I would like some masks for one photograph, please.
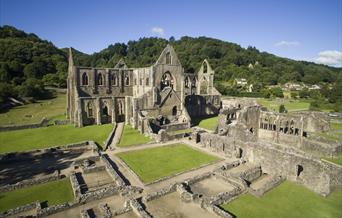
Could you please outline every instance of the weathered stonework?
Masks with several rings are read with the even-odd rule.
[[[155,64],[149,67],[141,68],[128,68],[122,59],[114,68],[90,68],[74,66],[71,49],[69,51],[69,64],[67,86],[67,116],[76,126],[81,127],[86,125],[123,122],[131,124],[133,127],[144,133],[152,131],[156,134],[160,128],[166,128],[169,124],[184,126],[183,128],[190,127],[191,116],[196,116],[218,114],[220,108],[221,98],[221,94],[213,87],[214,73],[208,61],[204,60],[199,71],[195,74],[186,74],[172,46],[168,45],[162,52]]]

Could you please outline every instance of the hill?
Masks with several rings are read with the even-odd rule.
[[[253,83],[260,89],[267,85],[283,84],[290,81],[297,82],[303,82],[307,84],[335,84],[336,80],[342,76],[342,69],[319,65],[311,62],[299,61],[279,57],[265,52],[261,52],[254,47],[242,48],[240,45],[216,39],[205,37],[194,38],[186,36],[176,40],[172,37],[168,40],[160,38],[142,38],[136,41],[130,41],[126,43],[116,43],[111,45],[99,52],[88,55],[73,49],[76,65],[100,67],[113,67],[120,58],[124,58],[129,67],[147,66],[153,64],[157,59],[163,48],[169,43],[173,45],[179,57],[186,72],[194,73],[199,67],[203,59],[207,58],[216,71],[215,80],[220,91],[225,93],[225,88],[220,81],[231,81],[235,78],[245,78]],[[0,101],[4,101],[9,96],[43,98],[45,94],[44,86],[65,87],[67,73],[67,49],[59,49],[50,42],[39,38],[34,34],[29,34],[10,26],[1,26],[0,31]]]

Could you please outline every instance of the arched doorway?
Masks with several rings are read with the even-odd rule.
[[[101,109],[101,123],[103,124],[112,122],[111,121],[111,116],[109,112],[109,108],[108,107],[107,102],[104,102]]]

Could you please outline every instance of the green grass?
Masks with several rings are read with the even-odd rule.
[[[65,178],[60,180],[50,182],[16,190],[7,192],[0,192],[0,211],[5,211],[9,209],[24,205],[32,202],[37,200],[41,202],[47,201],[47,205],[50,206],[67,202],[73,201],[73,195],[71,186],[69,178]]]
[[[129,125],[125,125],[124,128],[120,141],[117,146],[120,147],[124,147],[141,144],[145,144],[151,141],[151,139],[150,138],[145,136],[142,134],[137,130],[133,128]]]
[[[0,153],[12,152],[19,151],[24,151],[36,149],[46,148],[70,143],[74,143],[87,140],[92,140],[101,146],[106,139],[112,128],[112,124],[107,124],[98,126],[96,125],[77,128],[71,125],[57,126],[52,126],[41,128],[20,130],[4,132],[0,132]]]
[[[32,123],[36,123],[40,122],[44,118],[51,119],[58,116],[65,119],[64,113],[66,112],[66,94],[57,93],[56,98],[45,100],[41,100],[35,103],[32,103],[21,106],[15,107],[6,112],[0,114],[0,125],[26,124]]]
[[[290,112],[292,111],[296,111],[309,110],[310,105],[310,101],[308,100],[300,100],[278,99],[273,99],[275,100],[269,99],[258,99],[257,102],[261,105],[268,108],[268,110],[273,111],[279,111],[279,106],[282,104],[284,104],[285,108]]]
[[[129,152],[125,152],[117,154],[139,177],[144,183],[149,183],[158,179],[169,176],[192,169],[201,165],[215,162],[219,160],[219,158],[204,153],[193,149],[186,145],[182,144],[174,144],[172,145],[159,147],[133,151]]]
[[[175,135],[185,133],[183,134],[187,133],[191,133],[192,131],[192,129],[190,128],[186,129],[184,129],[173,131],[168,132],[169,135]]]
[[[201,119],[199,120],[198,127],[199,127],[209,130],[214,131],[218,123],[218,120],[219,116],[213,116],[215,117]]]
[[[331,129],[334,130],[341,130],[342,132],[342,122],[338,123],[339,122],[331,122]]]
[[[235,200],[225,205],[222,205],[222,207],[240,218],[285,218],[337,218],[342,217],[342,190],[337,190],[325,198],[307,189],[303,186],[287,181],[281,184],[281,185],[267,193],[262,198],[257,198],[249,194],[242,195]]]
[[[342,153],[341,153],[335,158],[324,157],[321,159],[324,159],[339,165],[342,166]]]

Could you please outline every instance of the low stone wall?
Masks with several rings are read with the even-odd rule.
[[[101,158],[101,159],[104,163],[107,171],[109,174],[113,179],[118,186],[125,186],[126,184],[126,182],[124,180],[114,168],[108,159],[106,155],[102,155]]]
[[[257,197],[260,197],[265,193],[271,190],[280,184],[284,181],[284,178],[280,176],[274,176],[269,180],[264,185],[257,189],[249,188],[248,187],[248,192],[253,195]]]
[[[49,121],[45,118],[44,117],[40,123],[32,124],[15,125],[0,126],[0,132],[11,131],[15,130],[30,129],[43,127],[47,127]]]
[[[91,201],[100,199],[113,195],[119,194],[119,193],[122,188],[120,187],[116,187],[112,185],[108,185],[106,186],[101,188],[94,191],[90,191],[80,195],[79,202],[84,203]]]
[[[54,120],[53,124],[54,122],[54,125],[66,125],[71,123],[70,120]]]
[[[74,161],[73,160],[73,165],[81,165],[85,162],[83,161],[89,160],[95,162],[100,160],[100,156],[96,155],[92,156],[91,156],[83,158],[78,159]]]
[[[104,165],[100,165],[102,166],[94,166],[86,167],[82,168],[82,173],[86,174],[96,172],[104,171],[106,169]]]
[[[5,217],[14,216],[19,213],[20,213],[34,209],[38,207],[40,207],[40,202],[38,201],[37,201],[21,206],[11,209],[8,210],[4,212],[0,213],[0,217]]]
[[[232,215],[228,212],[215,205],[212,205],[212,211],[218,216],[224,218],[233,218],[236,217]]]
[[[112,214],[114,215],[112,216],[118,216],[128,212],[132,211],[132,206],[131,208],[130,203],[129,201],[125,201],[124,206],[124,208],[117,210],[113,210]]]
[[[186,122],[184,123],[175,123],[163,125],[162,124],[161,129],[163,129],[167,131],[174,131],[184,129],[186,129],[190,127],[189,125],[190,124]]]
[[[81,188],[78,180],[75,173],[72,173],[70,176],[71,188],[72,186],[73,193],[76,200],[78,202],[80,201],[82,193],[81,192]]]
[[[206,173],[205,173],[201,175],[198,175],[186,180],[184,183],[189,186],[206,179],[212,176],[212,173],[210,172]]]
[[[80,214],[81,218],[91,218],[89,212],[88,214],[88,210],[86,209],[82,210],[81,209]]]
[[[230,171],[229,175],[230,175],[237,178],[237,177],[242,178],[247,181],[251,182],[255,180],[261,176],[262,174],[261,166],[260,165],[258,166],[253,167],[241,172],[231,173]]]
[[[214,197],[210,199],[210,202],[211,204],[220,205],[224,203],[228,202],[235,197],[239,195],[243,192],[243,190],[237,187],[232,190],[227,192],[224,192],[220,193]]]
[[[149,193],[142,198],[143,202],[146,202],[154,200],[159,198],[168,194],[176,191],[176,186],[177,188],[178,183],[173,183],[175,184],[171,184],[171,185],[160,190],[155,192]]]
[[[35,185],[57,180],[61,178],[57,169],[52,175],[44,176],[39,178],[26,180],[21,181],[15,184],[2,186],[0,188],[0,192],[5,192],[23,188]]]
[[[37,210],[37,217],[45,217],[52,214],[57,213],[72,207],[75,206],[73,203],[63,203],[65,204],[56,205],[41,209]]]
[[[99,207],[102,213],[102,217],[105,218],[111,218],[113,215],[110,208],[107,203],[103,203],[105,204],[100,204]]]
[[[117,125],[115,124],[114,124],[112,129],[106,140],[104,144],[104,148],[106,148],[103,150],[107,150],[111,144],[116,130]]]
[[[151,218],[153,217],[149,215],[145,210],[141,204],[136,199],[132,199],[131,201],[130,199],[130,205],[136,215],[142,218]]]

